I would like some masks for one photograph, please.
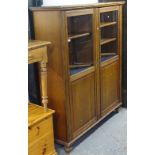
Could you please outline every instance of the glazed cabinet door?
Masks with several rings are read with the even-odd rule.
[[[76,137],[77,136],[93,124],[96,120],[97,119],[96,114],[96,108],[95,103],[96,103],[95,78],[95,74],[94,72],[72,82],[71,83],[71,107],[72,125],[72,138]]]
[[[99,42],[100,52],[100,63],[102,63],[102,64],[107,61],[116,57],[120,54],[119,51],[118,46],[119,48],[119,7],[117,6],[112,6],[114,7],[110,7],[100,8],[99,11],[99,24],[100,32],[99,36],[100,40]]]
[[[120,104],[120,76],[120,62],[121,58],[120,49],[121,42],[120,41],[120,13],[119,6],[109,6],[111,7],[107,7],[99,8],[98,13],[99,11],[99,26],[100,30],[99,37],[99,45],[100,49],[99,51],[100,71],[100,117],[102,117],[106,115]]]
[[[95,46],[94,35],[95,37],[94,28],[95,23],[94,20],[94,9],[80,9],[78,10],[71,10],[65,12],[66,28],[66,47],[67,59],[66,59],[68,66],[68,75],[69,79],[70,103],[69,108],[70,106],[71,128],[71,133],[70,138],[73,139],[81,134],[96,122],[97,118],[96,109],[96,76],[95,63],[96,65],[95,58],[96,60],[95,53]]]
[[[120,61],[116,60],[114,62],[104,65],[106,66],[101,67],[100,72],[100,80],[101,88],[100,86],[101,92],[101,117],[103,116],[119,103],[120,99],[120,91],[119,68],[119,62]]]
[[[66,14],[66,30],[67,36],[66,41],[67,39],[66,45],[67,43],[68,61],[68,68],[70,76],[72,76],[76,74],[80,74],[80,72],[84,71],[84,72],[88,70],[90,68],[94,67],[94,61],[95,59],[94,54],[95,56],[94,48],[95,50],[94,41],[94,16],[93,9],[83,9],[81,10],[75,10],[67,11]]]

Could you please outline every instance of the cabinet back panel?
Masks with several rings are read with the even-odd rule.
[[[83,15],[81,16],[77,16],[69,17],[67,18],[68,28],[69,32],[67,33],[71,34],[75,34],[89,32],[91,33],[92,31],[92,15]]]
[[[106,44],[102,45],[101,48],[101,52],[104,53],[114,53],[118,54],[117,49],[117,44],[115,40],[114,42],[113,42]]]
[[[79,63],[88,63],[93,64],[93,42],[91,38],[89,37],[86,37],[78,39],[72,41],[69,45],[70,57],[69,56],[70,60],[70,64]]]
[[[100,20],[101,23],[106,22],[115,22],[113,21],[117,22],[117,20],[118,16],[117,18],[118,14],[117,11],[111,11],[107,12],[101,13]]]
[[[117,25],[112,25],[114,26],[105,27],[101,29],[101,38],[117,38],[117,28],[118,30]]]

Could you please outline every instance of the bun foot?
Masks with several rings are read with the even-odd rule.
[[[114,110],[115,113],[119,113],[119,107]]]
[[[72,151],[73,147],[71,146],[64,146],[64,149],[66,153],[70,153]]]

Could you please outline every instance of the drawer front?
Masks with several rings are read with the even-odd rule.
[[[46,136],[41,137],[34,142],[29,145],[28,150],[28,155],[51,155],[55,153],[54,144],[54,140],[52,136],[54,136],[50,133],[48,134],[44,135]]]
[[[40,48],[32,50],[29,51],[28,56],[28,60],[29,64],[32,63],[36,62],[41,61],[45,58],[44,57],[46,51],[46,47],[40,47]]]
[[[51,132],[52,135],[53,133],[53,125],[51,117],[47,117],[49,118],[44,119],[40,122],[31,127],[29,127],[28,132],[28,142],[30,143],[41,137],[47,133]]]

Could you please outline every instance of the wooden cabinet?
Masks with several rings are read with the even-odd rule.
[[[80,137],[99,122],[111,112],[121,105],[121,62],[122,26],[122,20],[121,13],[123,2],[115,2],[111,3],[103,3],[80,6],[68,6],[46,7],[35,7],[31,8],[33,17],[35,35],[35,39],[40,39],[52,42],[52,46],[49,47],[48,60],[48,97],[49,101],[48,108],[54,109],[56,113],[54,117],[55,136],[55,140],[65,146],[66,151],[70,150],[73,143]]]

